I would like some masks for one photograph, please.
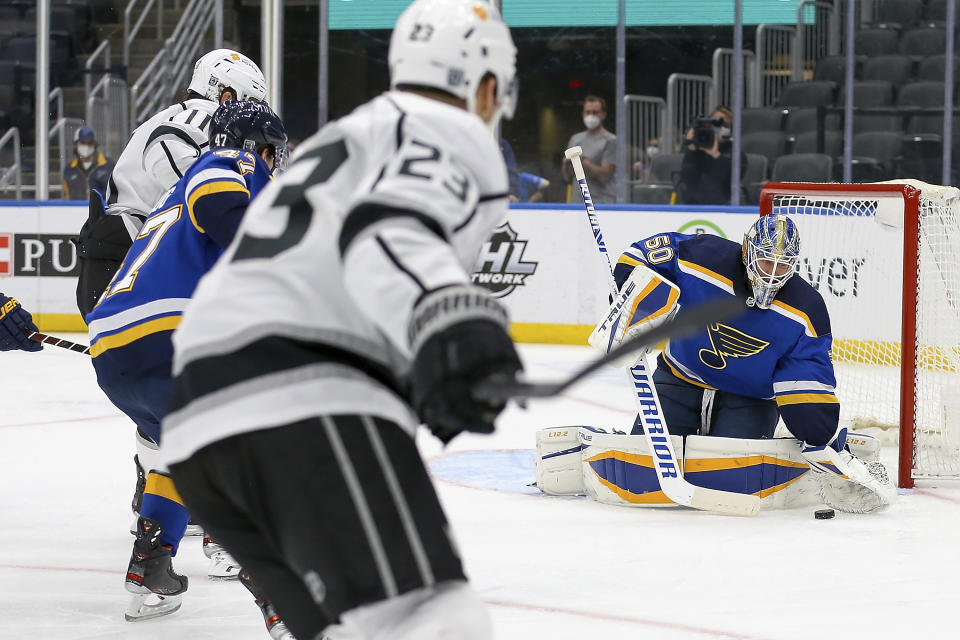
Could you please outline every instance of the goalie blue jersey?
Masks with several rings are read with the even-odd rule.
[[[146,220],[116,274],[95,308],[86,316],[91,342],[91,354],[96,360],[109,353],[113,365],[127,371],[166,366],[173,362],[171,336],[200,279],[214,264],[233,238],[248,204],[271,179],[270,170],[260,157],[250,152],[233,149],[216,149],[205,152],[167,193]]]
[[[807,434],[833,434],[838,428],[839,406],[835,393],[835,378],[830,352],[832,342],[828,312],[820,294],[799,275],[795,275],[780,289],[770,309],[746,307],[744,313],[732,320],[711,325],[695,334],[668,342],[657,364],[666,367],[677,377],[693,385],[751,397],[776,400],[782,419],[796,438],[807,440]],[[745,300],[751,293],[743,262],[741,244],[717,236],[664,233],[636,242],[619,258],[615,271],[617,285],[621,288],[635,266],[643,264],[680,288],[680,307],[690,307],[718,297],[735,295]],[[647,293],[650,304],[639,303],[638,308],[660,305],[665,284]]]

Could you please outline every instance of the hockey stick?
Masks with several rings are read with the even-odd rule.
[[[629,370],[639,418],[643,425],[651,455],[656,457],[656,465],[660,486],[665,495],[675,503],[699,509],[746,516],[754,515],[758,512],[760,498],[754,495],[729,492],[695,486],[682,477],[682,464],[676,455],[658,396],[645,357]],[[581,160],[582,148],[575,146],[566,150],[565,157],[571,161],[598,251],[605,258],[611,293],[615,298],[619,293],[614,276],[614,269],[602,237],[600,226],[588,187]]]
[[[42,333],[25,330],[24,332],[29,339],[45,344],[50,344],[54,346],[70,350],[78,353],[90,355],[90,347],[82,344],[76,343]]]
[[[475,397],[504,400],[511,398],[519,399],[530,398],[546,398],[558,395],[604,366],[648,346],[654,345],[659,342],[734,316],[740,313],[743,307],[742,303],[734,298],[722,298],[682,311],[673,319],[649,330],[636,335],[626,340],[603,356],[592,361],[561,382],[555,383],[501,382],[487,381],[477,384],[472,393]]]

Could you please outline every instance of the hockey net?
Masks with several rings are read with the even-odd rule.
[[[911,487],[915,478],[960,478],[960,225],[960,190],[905,180],[884,183],[850,184],[768,183],[761,194],[761,214],[786,213],[796,221],[802,241],[798,272],[820,292],[829,309],[841,423],[851,428],[876,427],[899,435],[899,487]]]

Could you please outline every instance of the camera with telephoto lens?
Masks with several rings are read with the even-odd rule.
[[[724,119],[719,117],[715,118],[703,117],[696,120],[693,126],[693,141],[698,148],[704,149],[708,149],[712,148],[716,140],[717,134],[717,129],[724,125]]]

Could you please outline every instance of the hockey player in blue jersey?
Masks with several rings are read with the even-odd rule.
[[[271,172],[285,159],[286,129],[277,115],[264,103],[256,101],[228,101],[215,111],[210,130],[210,150],[202,154],[160,201],[146,219],[118,271],[92,311],[86,316],[91,340],[91,353],[98,383],[111,401],[137,424],[138,438],[152,445],[155,452],[160,442],[160,423],[167,410],[171,386],[172,334],[201,277],[210,269],[230,243],[251,200],[272,180]],[[174,612],[187,585],[187,578],[174,572],[171,561],[190,518],[172,482],[158,461],[141,459],[144,469],[148,470],[137,526],[137,536],[126,577],[127,590],[137,594],[127,611],[127,619],[136,620]],[[145,602],[150,593],[163,597],[159,602]]]
[[[672,316],[676,309],[724,296],[736,296],[745,300],[745,312],[730,322],[713,324],[694,334],[669,341],[659,356],[653,378],[670,434],[686,436],[693,434],[738,438],[772,438],[780,417],[793,436],[806,444],[801,454],[819,474],[827,503],[836,508],[861,511],[883,508],[895,493],[880,462],[864,464],[846,449],[846,429],[840,426],[831,349],[830,321],[824,301],[812,285],[795,275],[800,246],[799,233],[793,221],[784,214],[763,216],[750,227],[741,244],[712,235],[658,234],[634,243],[618,259],[615,276],[623,306],[627,311],[613,322],[600,322],[589,342],[603,350]],[[633,433],[642,433],[638,419]]]

